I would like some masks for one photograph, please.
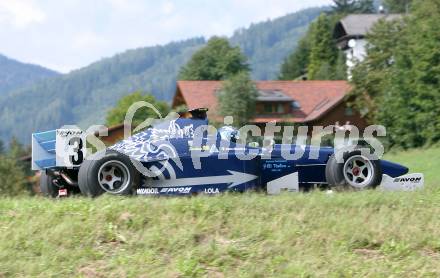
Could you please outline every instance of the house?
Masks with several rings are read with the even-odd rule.
[[[366,44],[367,46],[366,36],[371,30],[374,25],[381,19],[389,21],[400,19],[403,16],[399,14],[350,14],[343,18],[336,24],[333,35],[339,49],[343,50],[346,55],[347,66],[349,71],[352,69],[357,61],[362,61],[366,55]]]
[[[123,124],[119,124],[109,127],[108,126],[107,133],[108,131],[107,136],[98,136],[99,139],[103,141],[106,146],[108,146],[112,145],[121,140],[124,139],[124,124],[122,123]],[[98,135],[98,133],[95,134]]]
[[[366,126],[366,121],[360,115],[360,114],[347,105],[345,97],[351,88],[347,81],[256,81],[256,85],[258,92],[258,96],[256,106],[256,117],[250,122],[262,126],[266,123],[272,121],[279,123],[293,123],[310,126],[325,126],[332,125],[343,126],[347,124],[354,125],[363,130]],[[211,120],[222,121],[222,118],[218,114],[218,107],[217,96],[221,90],[222,81],[178,81],[175,95],[171,106],[175,108],[185,104],[189,110],[204,107],[209,108],[208,115]]]

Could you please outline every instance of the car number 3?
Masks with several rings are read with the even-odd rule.
[[[71,146],[71,149],[73,153],[73,155],[70,155],[69,158],[70,162],[74,165],[80,165],[83,161],[84,157],[83,150],[83,141],[81,138],[77,137],[74,137],[69,140],[68,145]]]

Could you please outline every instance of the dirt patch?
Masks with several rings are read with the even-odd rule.
[[[85,277],[92,278],[102,278],[106,277],[102,270],[105,266],[105,265],[104,261],[97,261],[92,264],[82,267],[78,270],[78,274]]]
[[[440,252],[436,250],[428,249],[424,249],[420,251],[420,254],[424,256],[428,256],[436,259],[440,259]]]
[[[380,250],[372,249],[361,248],[359,249],[354,249],[354,253],[358,255],[360,255],[366,258],[377,259],[381,259],[386,257],[381,253],[381,251]]]
[[[206,268],[207,274],[208,277],[219,278],[223,278],[225,277],[224,273],[218,270],[219,269],[211,268]]]
[[[127,222],[132,220],[133,216],[132,214],[128,212],[125,212],[121,214],[118,219],[119,219],[119,221],[123,222]]]

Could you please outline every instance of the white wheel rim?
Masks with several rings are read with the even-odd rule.
[[[98,181],[101,188],[105,191],[112,194],[117,194],[125,190],[128,186],[130,182],[130,173],[126,165],[119,161],[115,160],[105,162],[99,169],[98,172]]]
[[[372,164],[370,160],[365,157],[361,155],[354,155],[347,159],[347,160],[344,164],[343,171],[344,177],[348,184],[356,188],[364,188],[369,185],[374,175],[374,169]]]

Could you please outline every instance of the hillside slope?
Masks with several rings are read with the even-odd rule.
[[[19,88],[24,87],[47,78],[54,77],[60,74],[56,72],[37,65],[29,64],[25,64],[0,54],[0,95],[3,95],[11,91]]]
[[[84,68],[37,85],[11,92],[9,97],[0,97],[0,121],[4,124],[0,125],[0,139],[7,140],[14,135],[24,142],[29,144],[30,132],[56,128],[64,124],[71,124],[78,123],[84,126],[91,124],[98,124],[102,123],[107,110],[114,105],[121,96],[137,90],[151,93],[160,99],[169,101],[174,93],[176,77],[179,69],[191,56],[196,50],[205,44],[205,38],[196,38],[184,41],[171,43],[166,45],[134,49],[100,61]],[[241,46],[249,57],[254,79],[268,79],[275,78],[282,59],[295,47],[297,41],[305,31],[308,25],[324,9],[320,8],[313,8],[290,14],[280,18],[252,25],[248,28],[237,31],[231,39],[233,44]]]
[[[256,80],[267,80],[276,79],[279,73],[280,66],[285,57],[289,55],[296,46],[298,40],[304,35],[307,30],[308,26],[325,8],[315,8],[305,10],[279,18],[251,25],[250,27],[237,30],[230,39],[231,43],[240,47],[248,58],[252,69],[252,77]]]

